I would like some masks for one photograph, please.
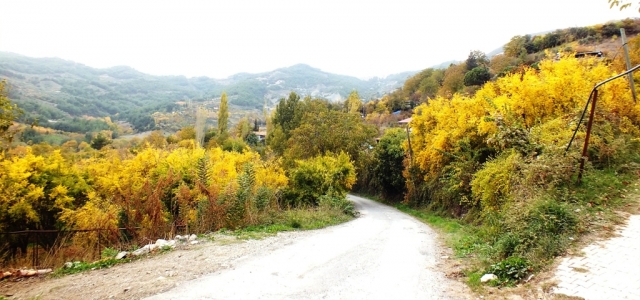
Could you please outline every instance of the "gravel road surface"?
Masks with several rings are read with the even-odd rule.
[[[235,260],[232,266],[184,283],[164,293],[147,298],[155,300],[166,299],[466,299],[466,293],[461,291],[460,283],[446,278],[438,265],[442,253],[438,245],[436,233],[426,225],[394,209],[360,197],[349,196],[362,215],[356,220],[340,225],[317,231],[297,239],[290,240],[280,247],[266,249],[253,255]]]

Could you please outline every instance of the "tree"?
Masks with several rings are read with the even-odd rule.
[[[100,133],[92,140],[91,145],[91,147],[94,149],[99,150],[108,145],[112,143],[112,140],[108,138],[105,134],[101,133]]]
[[[281,98],[276,108],[273,118],[273,125],[279,125],[282,129],[284,134],[288,136],[290,131],[298,127],[300,123],[301,117],[300,109],[299,105],[300,101],[300,96],[294,92],[290,92],[288,99]]]
[[[516,66],[517,64],[517,59],[507,56],[503,54],[501,54],[494,56],[491,60],[490,65],[491,71],[495,74],[504,74],[510,69]]]
[[[288,158],[301,159],[305,159],[320,155],[326,155],[330,153],[346,152],[354,161],[358,159],[359,154],[373,144],[373,138],[378,134],[377,130],[373,125],[365,124],[360,116],[327,108],[318,107],[305,113],[302,124],[291,132],[291,136],[288,141],[285,156]]]
[[[438,92],[439,96],[449,97],[461,91],[464,87],[464,78],[466,71],[466,64],[462,64],[455,65],[451,65],[445,72],[441,87]]]
[[[508,56],[517,58],[524,54],[526,55],[527,51],[525,47],[526,43],[530,41],[530,36],[518,36],[511,37],[511,39],[504,47],[504,54]]]
[[[477,85],[481,85],[490,80],[491,79],[491,75],[486,67],[476,67],[470,71],[465,74],[464,79],[464,85],[467,86]]]
[[[196,110],[196,121],[195,126],[197,147],[203,147],[204,145],[204,141],[205,133],[204,128],[206,123],[207,115],[207,111],[202,107],[198,107]]]
[[[273,114],[270,124],[271,129],[269,130],[267,138],[267,143],[277,154],[282,155],[286,146],[286,142],[290,136],[290,131],[298,127],[302,118],[302,111],[300,105],[300,97],[295,92],[291,92],[288,98],[281,98]]]
[[[477,67],[482,66],[487,66],[489,61],[485,53],[481,51],[477,50],[473,50],[475,51],[471,51],[466,61],[466,65],[467,71],[469,71]]]
[[[167,145],[167,141],[163,134],[161,130],[152,131],[149,135],[144,138],[144,141],[149,144],[149,146],[159,149],[163,149]]]
[[[228,106],[228,102],[226,92],[223,92],[221,97],[221,101],[218,114],[218,132],[219,136],[226,136],[228,133],[228,121],[229,117]]]
[[[374,151],[375,163],[373,167],[373,177],[374,185],[379,188],[385,198],[401,198],[405,190],[405,179],[403,176],[403,163],[405,155],[403,144],[407,138],[405,131],[401,128],[392,128],[387,130],[381,138]]]
[[[353,90],[350,94],[347,99],[346,99],[344,104],[345,108],[348,113],[354,113],[359,114],[360,112],[360,108],[362,105],[362,101],[357,91]]]
[[[237,124],[234,128],[233,133],[236,137],[242,139],[240,140],[245,140],[247,136],[251,133],[251,127],[248,118],[244,117],[237,123]]]
[[[23,114],[23,112],[16,104],[12,104],[8,97],[8,94],[5,88],[6,86],[6,81],[2,80],[0,83],[0,149],[4,148],[4,143],[10,144],[16,132],[10,128],[13,124],[13,121]]]

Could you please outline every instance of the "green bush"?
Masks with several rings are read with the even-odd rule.
[[[115,249],[110,247],[106,247],[108,248],[103,249],[101,253],[101,257],[104,259],[111,258],[115,257],[118,253],[118,250]]]
[[[532,270],[528,263],[525,259],[516,256],[512,256],[495,264],[491,265],[487,272],[495,275],[498,277],[499,283],[503,284],[514,283],[522,281]]]
[[[297,161],[297,167],[290,172],[290,186],[286,192],[285,199],[295,206],[313,205],[318,206],[321,196],[344,198],[356,180],[355,169],[347,154],[343,152],[336,156],[329,155],[320,156],[310,159]]]
[[[562,254],[570,241],[570,237],[577,232],[579,224],[577,217],[568,204],[558,202],[552,199],[541,199],[526,203],[516,203],[505,208],[501,214],[503,221],[497,230],[489,231],[489,240],[493,240],[494,255],[498,258],[505,258],[515,255],[528,258],[532,261],[541,264],[557,255]]]

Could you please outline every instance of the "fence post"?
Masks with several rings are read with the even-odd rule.
[[[579,185],[581,183],[585,162],[587,158],[588,146],[593,123],[598,95],[598,91],[599,90],[595,89],[591,106],[590,116],[588,120],[587,129],[585,140],[583,148],[581,160],[580,167],[578,175],[577,182]]]

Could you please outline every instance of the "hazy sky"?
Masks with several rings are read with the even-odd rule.
[[[512,36],[569,27],[590,25],[627,17],[640,17],[636,9],[610,9],[607,0],[541,0],[531,1],[509,0],[371,0],[367,1],[345,0],[306,1],[302,0],[217,0],[151,1],[117,0],[100,1],[2,0],[0,7],[0,50],[36,57],[58,57],[96,67],[127,65],[143,72],[158,75],[206,76],[220,78],[241,72],[262,72],[299,63],[305,63],[329,72],[360,77],[383,76],[404,71],[419,70],[445,61],[465,59],[471,50],[491,51],[509,41]]]

